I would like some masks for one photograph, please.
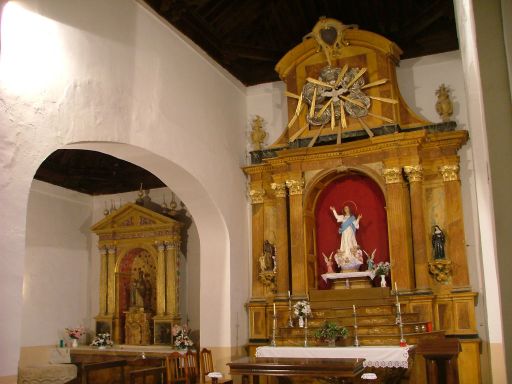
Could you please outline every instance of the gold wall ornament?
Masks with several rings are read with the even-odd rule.
[[[443,122],[449,122],[451,117],[453,113],[453,106],[452,102],[450,98],[450,90],[445,84],[441,84],[439,88],[436,90],[437,100],[435,107],[437,112],[441,118]]]
[[[251,189],[249,192],[249,197],[251,201],[251,204],[260,204],[264,202],[265,190],[263,189]]]
[[[274,190],[275,197],[282,198],[286,197],[286,192],[287,194],[286,188],[286,184],[284,183],[277,183],[273,182],[272,184],[271,182],[271,189]]]
[[[412,166],[404,166],[404,170],[407,176],[409,182],[421,182],[423,179],[423,169],[422,165],[414,165]]]
[[[332,65],[332,60],[334,57],[339,55],[342,48],[349,45],[350,43],[344,39],[344,34],[346,29],[357,28],[357,25],[346,25],[336,19],[321,17],[314,27],[312,31],[305,36],[304,39],[313,38],[317,43],[319,47],[318,50],[322,50],[329,64]]]
[[[334,19],[322,18],[302,42],[290,50],[276,65],[276,70],[286,85],[288,101],[288,119],[287,130],[272,146],[287,146],[298,139],[309,139],[309,146],[314,147],[324,136],[336,134],[336,143],[341,144],[343,137],[353,137],[352,131],[362,131],[371,137],[375,134],[374,128],[380,128],[387,132],[386,125],[399,125],[401,130],[429,124],[430,123],[414,113],[400,94],[396,77],[396,68],[401,51],[397,45],[383,37],[370,32],[348,26]],[[355,134],[360,138],[364,138],[363,134]]]
[[[253,146],[253,150],[262,150],[264,141],[268,135],[266,131],[263,128],[264,119],[260,115],[256,115],[252,121],[251,124],[252,129],[250,137],[252,146]]]
[[[447,259],[437,259],[429,262],[429,271],[434,277],[437,282],[442,283],[448,283],[451,276],[452,268],[452,262]]]
[[[304,187],[305,184],[303,179],[299,179],[301,180],[286,180],[286,186],[289,190],[289,194],[292,195],[297,195],[302,194]]]
[[[459,169],[460,169],[459,165],[455,164],[450,164],[452,165],[445,165],[440,167],[439,170],[442,175],[443,179],[444,182],[455,181],[459,180]]]
[[[383,174],[385,181],[386,184],[389,184],[398,183],[402,181],[402,172],[400,168],[396,167],[391,167],[393,168],[387,168],[383,169]]]

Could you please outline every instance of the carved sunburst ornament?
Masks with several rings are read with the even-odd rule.
[[[367,83],[364,76],[368,68],[350,68],[346,65],[342,68],[325,67],[317,79],[308,77],[300,95],[287,92],[287,96],[298,99],[296,110],[288,125],[288,129],[294,124],[306,104],[308,108],[306,119],[308,125],[323,126],[329,123],[333,131],[337,124],[340,128],[347,129],[347,119],[350,118],[358,120],[369,136],[373,136],[372,132],[363,120],[366,116],[371,116],[388,123],[395,123],[392,119],[370,112],[372,101],[376,101],[395,104],[399,102],[395,99],[366,95],[365,90],[385,84],[389,79],[380,79],[373,82]],[[294,141],[307,128],[307,124],[294,134],[290,141]]]

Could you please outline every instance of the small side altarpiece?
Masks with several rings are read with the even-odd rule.
[[[172,324],[180,322],[179,305],[179,256],[181,224],[176,220],[133,203],[128,203],[93,226],[92,231],[98,235],[98,246],[101,258],[99,300],[99,313],[96,317],[97,333],[108,331],[112,334],[115,343],[137,345],[162,344],[170,343]]]

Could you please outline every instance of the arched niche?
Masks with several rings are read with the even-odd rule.
[[[320,275],[327,272],[323,254],[329,256],[331,252],[336,252],[340,245],[340,235],[338,231],[339,226],[330,209],[331,205],[340,213],[345,205],[349,205],[353,213],[362,215],[359,229],[356,234],[356,239],[362,250],[370,254],[376,249],[375,262],[389,261],[389,247],[385,189],[380,176],[373,170],[367,167],[332,169],[320,173],[309,182],[305,198],[305,226],[308,266],[308,288],[325,289],[330,287],[323,280]],[[362,271],[367,268],[366,263],[360,267]]]

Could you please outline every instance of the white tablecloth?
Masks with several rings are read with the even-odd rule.
[[[335,273],[326,273],[321,275],[321,276],[326,283],[328,279],[339,279],[355,277],[363,277],[367,276],[371,279],[373,280],[376,274],[372,271],[366,271],[358,272],[360,271],[357,272]]]
[[[362,366],[380,368],[384,367],[397,368],[408,368],[409,350],[411,346],[404,347],[384,346],[342,347],[338,348],[328,347],[277,347],[263,346],[256,349],[256,357],[285,358],[360,358],[365,359]]]

